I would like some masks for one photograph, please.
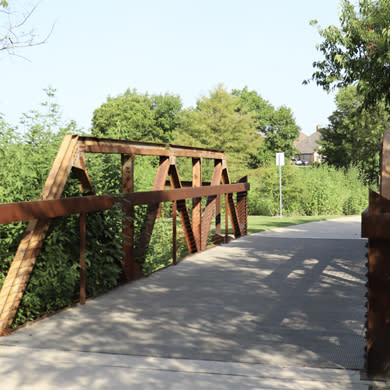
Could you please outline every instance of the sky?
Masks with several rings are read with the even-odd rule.
[[[312,62],[322,58],[315,46],[322,41],[315,27],[310,26],[309,21],[316,18],[322,27],[338,23],[339,0],[164,0],[41,0],[29,21],[38,37],[44,37],[55,26],[46,44],[18,51],[19,56],[12,56],[0,51],[0,111],[7,122],[16,125],[22,113],[38,108],[45,97],[44,88],[56,88],[56,101],[61,108],[64,121],[73,120],[85,131],[90,130],[93,111],[106,101],[108,96],[113,97],[135,88],[139,93],[162,94],[168,93],[180,96],[184,107],[194,107],[198,99],[209,94],[218,84],[223,84],[227,90],[247,88],[255,91],[275,107],[289,106],[301,131],[309,135],[314,132],[317,125],[326,126],[330,115],[335,109],[334,94],[328,94],[313,82],[302,86],[302,81],[311,77],[313,71]],[[29,0],[8,0],[19,9],[29,9],[34,2]],[[4,14],[0,14],[0,26],[4,25]]]

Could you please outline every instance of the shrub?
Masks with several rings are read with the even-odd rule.
[[[283,214],[288,215],[349,215],[361,213],[368,204],[368,188],[363,182],[356,167],[351,167],[347,170],[330,167],[326,165],[319,165],[311,167],[299,167],[287,165],[282,168],[282,186]],[[277,166],[261,168],[251,172],[250,177],[251,189],[248,196],[249,214],[254,215],[266,215],[270,216],[279,214],[279,175]]]
[[[280,210],[279,195],[280,190],[279,179],[279,169],[274,166],[269,167],[259,168],[249,173],[249,180],[251,187],[248,197],[248,206],[250,215],[264,215],[271,216],[279,214]],[[304,188],[297,170],[290,166],[284,166],[282,173],[282,192],[283,208],[285,212],[291,215],[299,214],[300,200],[301,195]]]

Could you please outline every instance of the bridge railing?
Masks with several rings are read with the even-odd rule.
[[[227,239],[229,216],[234,236],[239,237],[247,234],[247,219],[248,215],[247,192],[250,186],[245,177],[237,183],[232,183],[229,176],[225,153],[221,151],[164,144],[146,143],[66,135],[60,147],[41,194],[41,200],[0,204],[0,224],[22,221],[29,221],[28,225],[10,267],[0,292],[0,334],[6,334],[14,319],[44,240],[52,218],[74,214],[80,214],[80,302],[84,304],[86,297],[86,268],[84,256],[86,245],[86,217],[87,213],[111,209],[116,204],[120,204],[123,211],[123,237],[127,238],[122,240],[123,255],[122,264],[124,273],[128,281],[141,277],[141,261],[146,252],[162,202],[172,202],[172,218],[173,232],[172,252],[173,262],[176,263],[176,213],[180,217],[189,254],[206,249],[214,213],[216,218],[216,233],[220,233],[221,196],[225,196],[225,235]],[[93,185],[86,168],[85,153],[107,153],[120,154],[122,176],[121,195],[93,195],[69,198],[60,198],[71,170],[81,183],[81,190],[93,191]],[[152,190],[144,192],[134,192],[134,168],[135,158],[139,155],[156,156],[160,158]],[[147,205],[148,207],[137,252],[134,245],[134,207],[138,205]],[[192,182],[181,182],[176,163],[176,157],[192,158]],[[202,178],[202,159],[214,159],[214,169],[210,183],[203,183]],[[188,209],[186,199],[192,199],[192,210]],[[202,211],[202,197],[206,199],[205,206]],[[236,192],[236,199],[232,196]]]
[[[390,132],[385,132],[381,151],[380,174],[380,195],[370,189],[369,198],[369,206],[362,214],[362,237],[368,238],[367,269],[367,291],[366,338],[366,348],[365,352],[366,372],[369,377],[375,379],[390,379],[390,373]]]

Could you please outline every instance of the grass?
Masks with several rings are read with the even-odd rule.
[[[340,217],[338,216],[302,216],[286,217],[280,218],[279,216],[275,217],[263,216],[248,216],[248,234],[252,234],[256,232],[282,227],[294,225],[317,221],[330,219]]]

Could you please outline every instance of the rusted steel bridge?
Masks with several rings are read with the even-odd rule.
[[[80,214],[80,302],[85,302],[85,266],[84,262],[86,219],[86,213],[112,208],[116,204],[121,204],[125,217],[133,215],[135,205],[147,205],[148,209],[138,253],[134,249],[134,229],[131,218],[124,218],[124,234],[127,238],[123,243],[123,270],[128,280],[135,280],[141,275],[140,264],[136,259],[143,256],[149,243],[151,233],[162,202],[173,202],[173,228],[176,229],[176,211],[180,216],[189,253],[199,252],[205,249],[214,212],[216,216],[216,231],[220,234],[220,198],[225,195],[226,219],[229,215],[235,238],[247,234],[247,193],[249,186],[245,178],[236,183],[231,182],[228,172],[225,154],[221,151],[185,147],[168,144],[143,143],[67,135],[64,139],[42,192],[41,199],[37,201],[0,204],[0,223],[29,220],[27,229],[18,249],[0,293],[0,333],[6,334],[14,318],[46,234],[51,218],[72,214]],[[366,372],[368,377],[389,379],[390,374],[390,234],[387,227],[390,222],[390,133],[385,133],[382,147],[380,195],[370,191],[370,201],[368,209],[362,214],[362,236],[368,238],[368,248],[366,348]],[[66,181],[71,171],[79,179],[82,191],[86,190],[93,191],[92,182],[87,171],[85,160],[85,153],[113,153],[121,155],[122,181],[122,195],[95,195],[73,198],[61,198]],[[159,156],[159,162],[152,190],[147,192],[134,192],[134,162],[137,155]],[[178,157],[189,157],[192,162],[192,182],[181,182],[176,161]],[[211,182],[205,183],[202,179],[202,159],[210,159],[215,162]],[[192,199],[192,209],[188,209],[185,199]],[[173,234],[173,259],[175,260],[175,234]],[[201,197],[208,198],[203,211]],[[354,263],[348,260],[345,270]],[[308,267],[313,259],[306,259]],[[167,185],[174,189],[166,190]]]
[[[65,135],[40,196],[40,200],[35,201],[0,204],[0,224],[21,221],[29,221],[27,228],[18,248],[0,292],[0,334],[6,334],[11,326],[22,298],[46,235],[52,218],[74,214],[80,214],[80,302],[84,304],[86,297],[86,268],[84,254],[86,247],[86,213],[110,209],[116,204],[121,204],[123,211],[123,255],[123,271],[128,281],[141,277],[141,262],[136,260],[142,259],[149,244],[154,225],[162,202],[172,202],[173,239],[172,248],[173,263],[176,263],[176,212],[180,217],[189,253],[200,252],[206,248],[213,216],[216,212],[216,233],[221,233],[220,219],[221,207],[221,196],[225,195],[225,236],[227,236],[229,215],[234,236],[239,237],[247,234],[247,193],[249,186],[245,177],[238,183],[232,183],[228,171],[226,154],[222,151],[163,144],[138,142],[71,135]],[[122,184],[121,195],[94,195],[71,198],[61,198],[67,179],[72,171],[80,183],[81,192],[88,190],[93,193],[93,185],[87,170],[85,153],[121,154]],[[134,168],[136,156],[159,156],[159,162],[152,190],[145,192],[134,192]],[[134,250],[134,209],[135,205],[147,205],[148,209],[138,249]],[[177,157],[191,158],[192,162],[192,182],[181,182],[176,162]],[[211,181],[205,184],[202,180],[202,159],[209,159],[215,161]],[[187,208],[186,199],[192,199],[192,211]],[[202,197],[207,198],[205,207],[202,211]],[[166,190],[167,185],[173,189]],[[235,201],[233,193],[237,194]]]

